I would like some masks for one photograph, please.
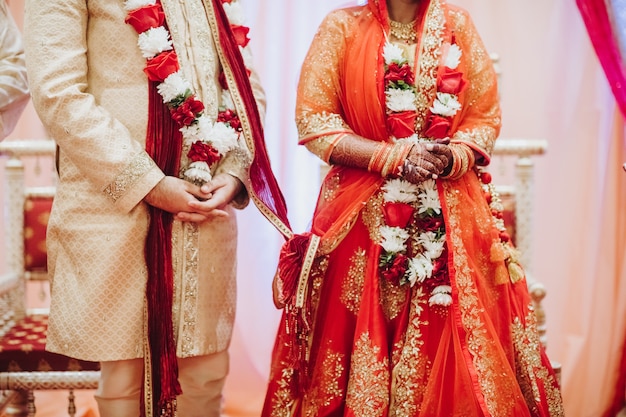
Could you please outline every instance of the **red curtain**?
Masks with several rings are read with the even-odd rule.
[[[577,4],[597,55],[606,75],[621,112],[624,117],[626,117],[626,67],[625,58],[620,50],[617,34],[617,29],[611,24],[617,20],[609,18],[613,13],[604,0],[577,0]]]

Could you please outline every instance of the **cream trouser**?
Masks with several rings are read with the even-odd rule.
[[[179,373],[179,380],[183,393],[177,399],[177,417],[220,417],[222,407],[222,392],[229,365],[229,358],[227,350],[213,354],[196,357],[178,359]],[[140,404],[141,386],[143,382],[143,359],[134,359],[101,363],[101,378],[95,396],[98,406],[100,417],[138,417],[140,413]]]

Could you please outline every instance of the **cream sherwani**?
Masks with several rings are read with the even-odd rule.
[[[60,179],[48,230],[49,267],[52,278],[52,298],[47,346],[49,350],[85,360],[107,361],[142,357],[145,287],[147,276],[144,247],[148,224],[147,206],[141,201],[164,175],[144,151],[147,119],[148,93],[147,79],[143,71],[145,63],[137,45],[137,33],[125,22],[124,0],[27,0],[25,38],[26,58],[34,105],[49,133],[59,144]],[[228,207],[232,215],[227,219],[212,220],[199,225],[174,223],[173,244],[175,279],[174,323],[178,357],[203,355],[226,349],[231,336],[235,309],[235,291],[236,221],[233,207]],[[202,0],[166,0],[163,5],[182,70],[206,106],[205,114],[215,117],[221,100],[221,89],[218,82],[220,67]],[[229,173],[246,182],[248,162],[232,155],[222,161],[216,171]],[[247,205],[247,195],[237,198],[238,208]],[[256,95],[262,103],[262,91],[253,77]]]

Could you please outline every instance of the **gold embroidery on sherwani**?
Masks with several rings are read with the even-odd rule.
[[[390,391],[391,395],[389,413],[389,417],[408,417],[417,415],[420,409],[428,378],[430,372],[431,364],[423,350],[424,342],[421,327],[429,324],[420,318],[429,296],[425,294],[422,287],[415,286],[411,297],[410,318],[406,328],[405,344],[401,346],[394,346],[393,359],[394,357],[394,366],[392,370],[392,386]]]
[[[114,180],[103,190],[112,199],[116,201],[137,181],[150,170],[155,166],[154,162],[145,152],[141,152],[136,156],[126,168],[125,170],[118,174]]]
[[[306,393],[303,402],[303,415],[312,417],[317,416],[322,407],[328,407],[334,399],[342,397],[343,391],[339,385],[339,381],[343,374],[345,369],[342,363],[345,355],[329,349],[323,352],[324,360],[322,366],[316,368],[322,375],[314,375],[318,381],[313,389]]]
[[[550,416],[563,416],[564,412],[560,392],[554,378],[543,364],[540,355],[540,341],[536,325],[536,320],[533,308],[530,304],[528,313],[525,319],[526,323],[526,328],[519,317],[515,318],[511,326],[512,341],[515,349],[516,371],[519,384],[531,413],[538,413],[538,404],[541,400],[541,394],[537,383],[538,379],[542,381],[544,387],[549,409]]]
[[[347,279],[343,279],[340,297],[341,301],[347,309],[356,315],[360,309],[361,299],[364,284],[365,270],[367,262],[367,254],[365,250],[361,248],[357,248],[354,254],[349,260],[350,264]]]
[[[416,83],[417,91],[416,97],[417,117],[415,124],[417,132],[422,130],[425,124],[426,117],[429,113],[428,109],[433,101],[436,92],[437,72],[439,65],[440,49],[443,42],[443,32],[445,25],[445,16],[444,11],[439,1],[432,1],[425,18],[428,23],[424,26],[424,32],[422,36],[422,48],[419,59],[419,67],[417,71]]]
[[[389,399],[388,394],[389,375],[387,358],[379,359],[381,347],[373,345],[368,333],[364,332],[356,342],[351,360],[350,375],[346,396],[346,407],[351,409],[356,417],[375,417],[383,415],[383,411],[387,408]]]
[[[484,312],[479,306],[479,297],[472,279],[472,270],[469,264],[468,257],[460,233],[463,229],[458,211],[459,201],[454,188],[449,183],[443,183],[445,188],[445,200],[449,210],[449,223],[450,227],[446,229],[450,236],[455,253],[454,260],[454,268],[458,290],[459,308],[463,326],[467,333],[466,338],[468,349],[471,355],[487,408],[493,417],[503,417],[511,415],[511,409],[515,404],[513,381],[508,378],[506,373],[499,373],[491,358],[496,357],[493,344],[489,339],[481,317]]]
[[[182,291],[183,291],[182,318],[180,340],[181,352],[184,357],[191,356],[200,354],[194,344],[194,334],[196,330],[196,320],[198,309],[198,240],[199,236],[198,231],[198,225],[195,223],[184,223],[184,247],[183,252],[185,256],[185,261],[182,280],[183,284]]]

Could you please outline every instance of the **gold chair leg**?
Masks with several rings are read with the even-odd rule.
[[[68,401],[68,411],[69,417],[75,417],[76,413],[75,399],[74,390],[70,388],[69,392]]]

